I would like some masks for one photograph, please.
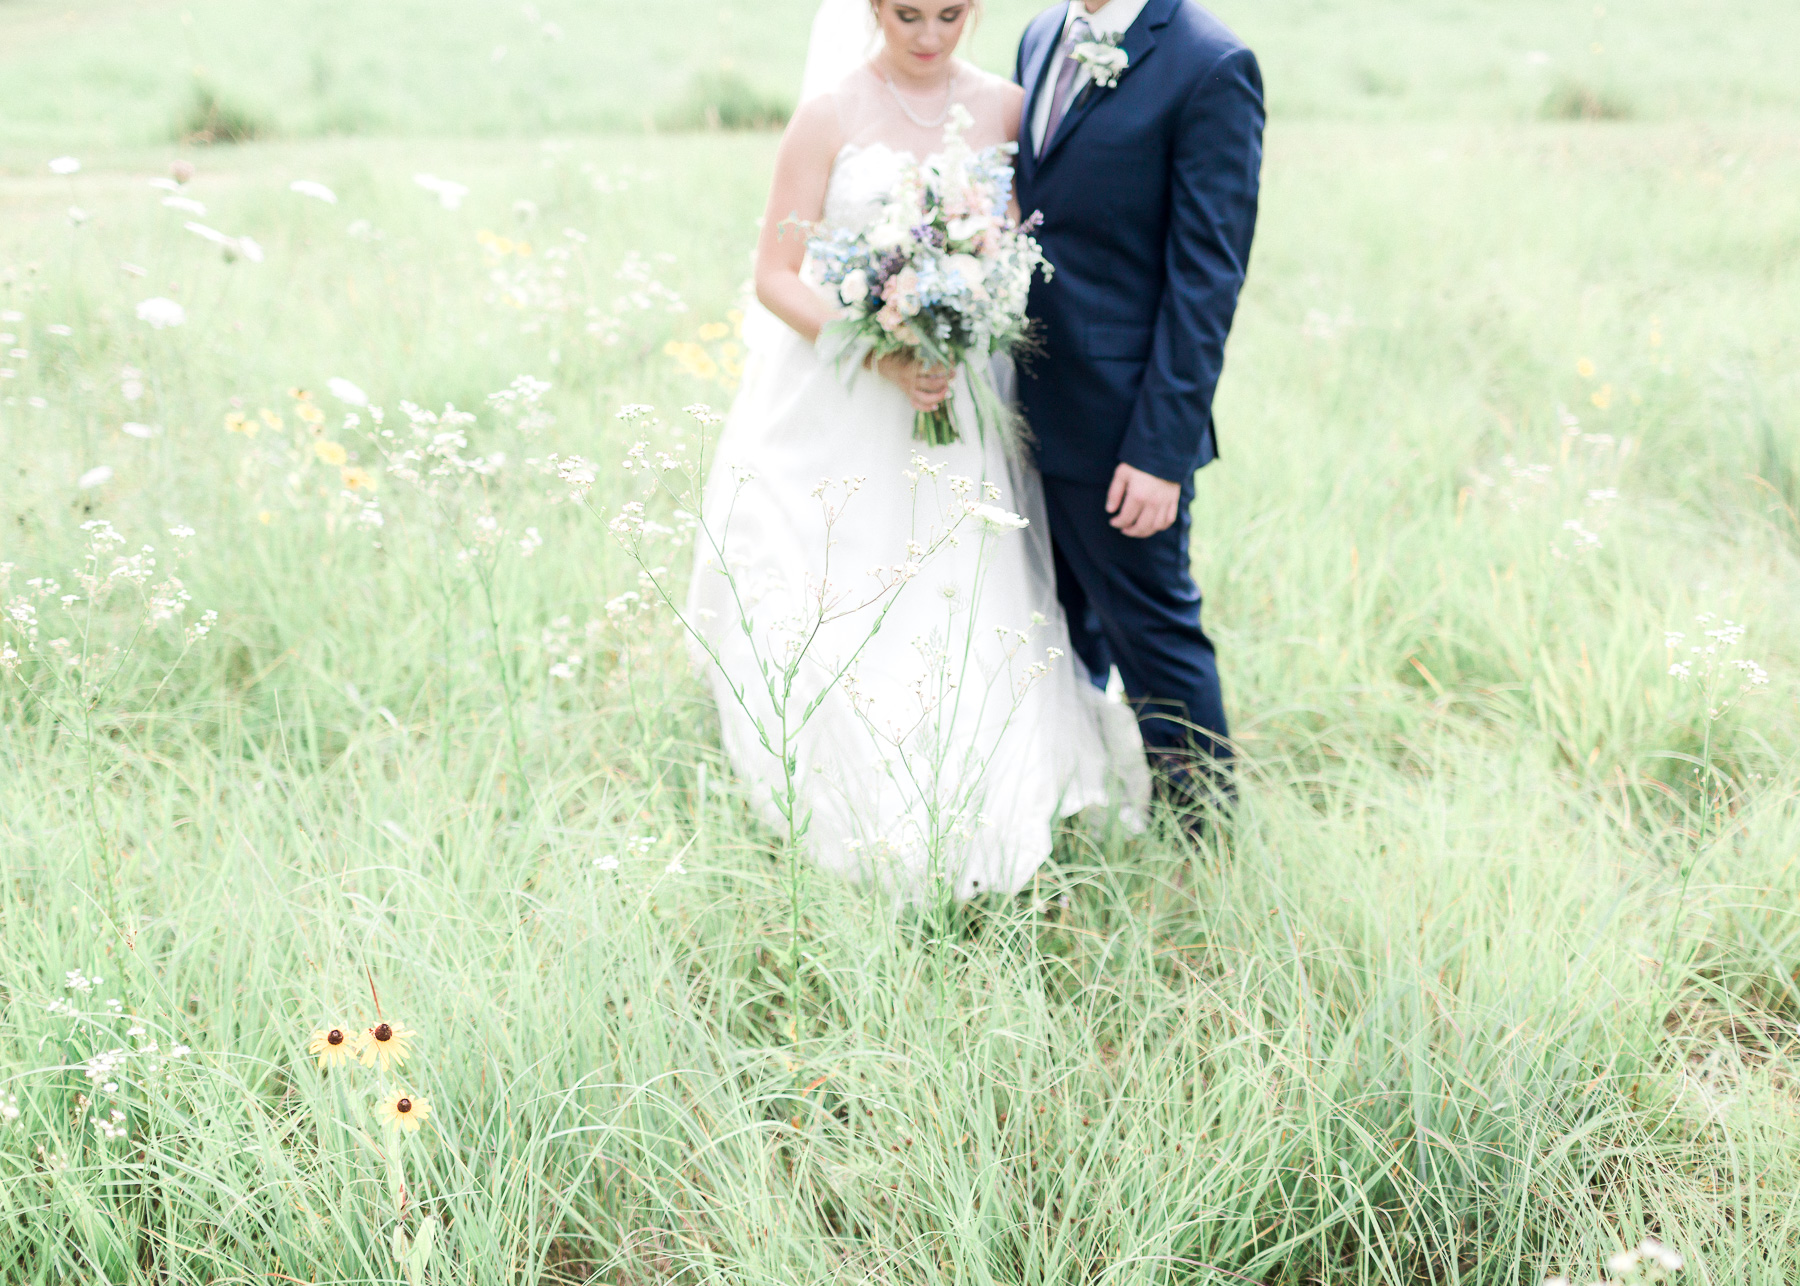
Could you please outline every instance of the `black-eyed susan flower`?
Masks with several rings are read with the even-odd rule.
[[[417,1132],[430,1117],[432,1109],[428,1100],[405,1091],[394,1091],[385,1095],[377,1105],[377,1114],[385,1126]]]
[[[297,403],[296,410],[297,417],[310,426],[317,426],[323,424],[325,416],[322,410],[316,405],[309,401]]]
[[[356,1057],[359,1041],[353,1029],[338,1024],[315,1031],[307,1047],[308,1054],[316,1058],[321,1071],[330,1071],[347,1065]]]
[[[234,410],[226,415],[224,425],[227,431],[240,434],[249,437],[254,437],[261,427],[258,422]]]
[[[377,485],[374,476],[360,467],[350,466],[342,468],[341,479],[343,487],[350,491],[374,491]]]
[[[388,1023],[384,1021],[368,1029],[360,1039],[358,1055],[363,1064],[370,1067],[379,1066],[382,1072],[386,1073],[403,1064],[410,1054],[408,1043],[416,1038],[417,1033]]]
[[[284,428],[282,417],[270,409],[265,408],[259,411],[259,419],[272,431],[279,432]]]
[[[328,440],[322,440],[314,443],[314,453],[322,463],[335,467],[342,467],[347,462],[347,450],[339,443]]]

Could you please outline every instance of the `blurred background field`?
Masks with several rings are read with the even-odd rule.
[[[539,4],[318,0],[279,5],[157,0],[3,0],[0,17],[0,158],[30,168],[15,146],[125,146],[207,126],[198,92],[225,106],[225,119],[291,137],[392,134],[497,137],[693,126],[709,104],[754,115],[763,104],[792,103],[813,6],[808,0],[669,0]],[[1789,54],[1800,40],[1800,16],[1789,6],[1738,0],[1702,5],[1680,0],[1594,5],[1567,0],[1229,0],[1217,9],[1269,63],[1271,109],[1278,120],[1520,121],[1540,114],[1600,113],[1648,120],[1789,118],[1800,102]],[[1040,7],[1034,0],[992,0],[973,52],[985,66],[1010,72],[1017,32]]]
[[[607,466],[587,513],[537,463],[571,451],[610,466],[630,446],[620,404],[660,407],[659,447],[698,439],[684,404],[728,405],[742,348],[734,327],[775,137],[799,74],[810,3],[549,6],[0,4],[0,641],[22,655],[0,679],[0,1275],[8,1282],[1013,1283],[1651,1281],[1664,1265],[1605,1261],[1653,1236],[1685,1257],[1676,1280],[1781,1286],[1800,1278],[1800,816],[1794,734],[1800,649],[1800,93],[1786,67],[1800,12],[1771,4],[1231,3],[1219,8],[1262,53],[1272,104],[1263,223],[1218,408],[1226,458],[1200,476],[1194,553],[1246,758],[1243,808],[1228,843],[1074,827],[1026,896],[923,917],[825,879],[800,880],[801,931],[790,934],[794,869],[733,784],[677,632],[603,525],[631,489]],[[474,412],[465,452],[492,466],[432,495],[389,469],[369,412],[330,391],[350,380],[406,435],[404,403]],[[153,623],[127,585],[94,607],[78,579],[99,520],[179,574],[192,603]],[[386,1017],[419,1033],[403,1068],[317,1070],[305,1047],[316,1028]],[[999,69],[1030,6],[995,0],[975,52]],[[434,1108],[417,1135],[385,1128],[376,1109],[404,1091]],[[181,305],[182,324],[155,330],[137,312],[153,296]],[[691,551],[671,535],[664,560],[678,586]]]

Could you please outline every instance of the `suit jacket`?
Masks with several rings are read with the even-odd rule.
[[[1040,323],[1048,351],[1024,363],[1020,391],[1045,475],[1105,483],[1120,461],[1167,480],[1185,480],[1217,455],[1211,406],[1248,261],[1257,212],[1265,114],[1259,68],[1252,52],[1194,0],[1151,0],[1122,40],[1131,65],[1110,90],[1091,85],[1074,102],[1040,157],[1031,147],[1030,124],[1037,94],[1053,93],[1065,8],[1061,3],[1032,22],[1021,43],[1016,79],[1027,90],[1016,180],[1022,210],[1044,216],[1037,236],[1055,270],[1052,280],[1034,285],[1028,311]]]

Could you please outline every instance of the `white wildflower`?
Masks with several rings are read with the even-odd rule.
[[[463,200],[469,193],[470,189],[465,185],[427,173],[419,173],[414,176],[415,184],[436,196],[444,209],[453,211],[459,209]]]
[[[312,180],[300,179],[289,184],[289,191],[333,205],[337,204],[337,197],[331,189],[322,184]]]
[[[975,504],[968,512],[991,531],[997,532],[1023,529],[1028,526],[1028,519],[993,504]]]
[[[81,163],[77,158],[70,156],[63,156],[52,159],[48,164],[49,169],[55,174],[63,176],[71,175],[81,170]]]
[[[176,302],[163,297],[154,297],[141,301],[136,308],[136,316],[156,330],[179,326],[185,323],[186,315],[184,308]]]
[[[114,471],[111,466],[99,465],[86,471],[79,477],[77,485],[80,490],[90,490],[104,485],[112,480],[114,476]]]

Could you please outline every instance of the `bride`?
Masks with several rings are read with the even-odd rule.
[[[689,614],[704,638],[728,756],[771,824],[804,826],[806,850],[822,867],[918,901],[947,885],[958,898],[1019,891],[1050,853],[1055,821],[1109,801],[1131,820],[1148,797],[1148,774],[1132,711],[1103,697],[1072,653],[1057,594],[1039,477],[959,411],[964,440],[930,449],[913,441],[915,411],[967,405],[968,381],[893,355],[868,370],[842,372],[814,349],[840,305],[807,261],[808,231],[869,226],[908,165],[930,161],[954,119],[971,148],[1007,148],[1018,139],[1022,91],[954,57],[979,0],[825,0],[816,29],[806,98],[783,137],[756,259],[757,313],[745,325],[750,358],[708,480]]]

